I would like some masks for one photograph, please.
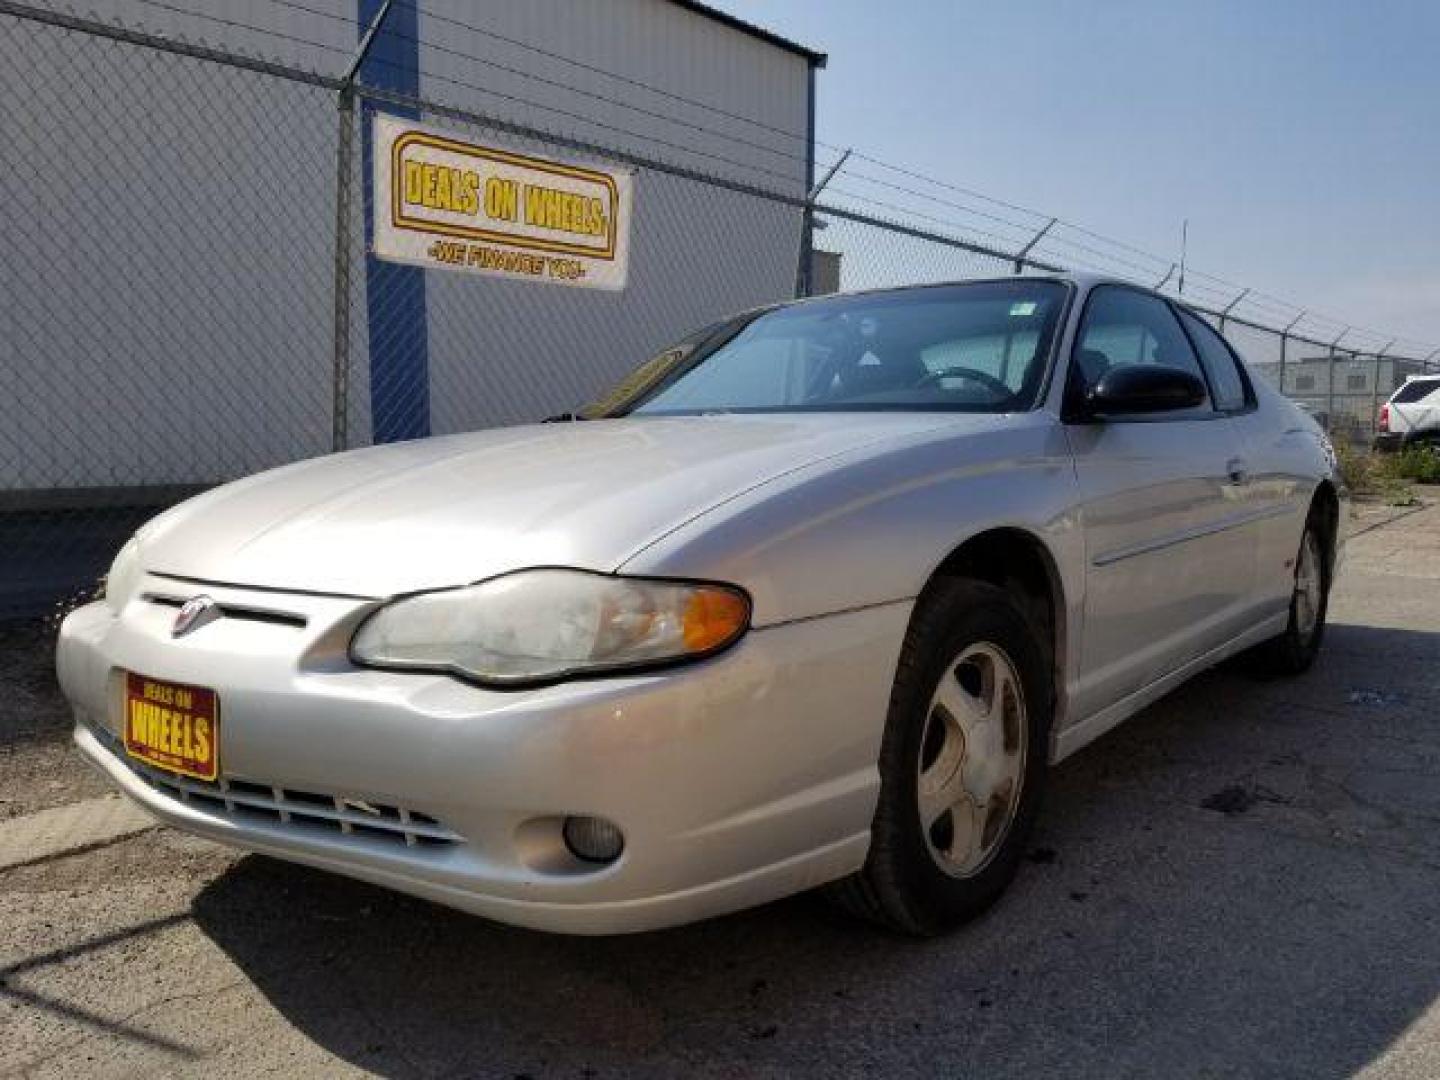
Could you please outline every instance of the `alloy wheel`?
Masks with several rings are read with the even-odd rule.
[[[1319,542],[1313,529],[1307,529],[1302,542],[1296,573],[1293,606],[1296,632],[1303,641],[1308,641],[1314,632],[1317,624],[1323,595],[1323,582]]]
[[[954,877],[969,877],[983,870],[1004,841],[1019,805],[1027,751],[1025,703],[1018,670],[1004,651],[989,642],[968,645],[945,667],[928,705],[918,767],[917,798],[921,827],[931,856],[942,871]]]

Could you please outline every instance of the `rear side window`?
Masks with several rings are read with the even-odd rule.
[[[1391,400],[1395,403],[1404,403],[1417,401],[1440,389],[1440,380],[1430,379],[1418,379],[1407,382],[1396,391]]]
[[[1209,377],[1216,408],[1222,411],[1242,410],[1248,404],[1246,386],[1237,361],[1227,345],[1215,330],[1185,309],[1177,309],[1181,319],[1199,351],[1201,360]]]
[[[1154,364],[1184,370],[1204,382],[1204,377],[1195,353],[1169,305],[1155,297],[1120,286],[1103,286],[1092,291],[1072,361],[1073,386],[1082,393],[1097,384],[1106,372],[1114,368],[1136,364]],[[1188,410],[1176,418],[1195,415]]]

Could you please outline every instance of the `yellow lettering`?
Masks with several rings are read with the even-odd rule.
[[[598,199],[536,185],[525,185],[525,222],[530,225],[581,235],[604,236],[609,226],[604,201]]]
[[[209,721],[204,717],[195,717],[194,732],[195,748],[194,759],[196,763],[203,766],[208,764],[211,759],[210,726]]]
[[[404,166],[405,202],[412,204],[417,204],[421,202],[423,181],[422,176],[422,166],[420,162],[406,160]]]
[[[488,217],[495,220],[515,221],[517,214],[517,186],[514,181],[492,176],[487,178],[485,188],[485,210]]]

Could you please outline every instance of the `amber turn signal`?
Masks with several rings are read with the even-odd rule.
[[[744,631],[749,617],[749,606],[742,594],[724,589],[698,587],[693,591],[686,604],[682,618],[683,641],[688,651],[695,652],[706,652],[724,645]]]

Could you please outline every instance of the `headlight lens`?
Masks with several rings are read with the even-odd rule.
[[[139,561],[138,542],[133,536],[122,548],[115,558],[105,578],[104,587],[104,600],[114,613],[118,614],[136,591],[142,573]]]
[[[358,663],[376,667],[445,671],[481,682],[509,685],[558,680],[567,676],[633,668],[709,655],[733,643],[749,627],[749,599],[741,590],[725,585],[620,577],[560,568],[522,571],[464,588],[417,595],[384,606],[363,622],[351,642],[351,657]]]

